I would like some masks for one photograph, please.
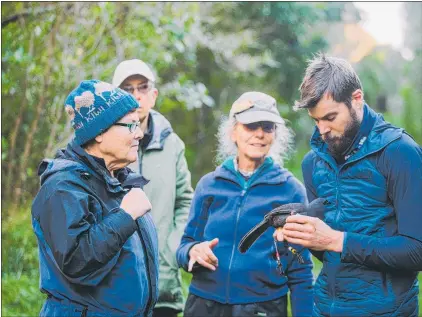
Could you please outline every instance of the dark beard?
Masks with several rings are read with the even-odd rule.
[[[324,141],[327,145],[330,152],[337,161],[343,161],[347,150],[348,150],[353,143],[358,132],[360,128],[361,122],[358,120],[356,112],[352,109],[350,109],[350,114],[351,120],[348,124],[342,136],[338,137],[333,137],[329,135],[325,135]]]

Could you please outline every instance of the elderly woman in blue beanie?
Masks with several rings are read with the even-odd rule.
[[[32,204],[32,225],[38,240],[40,267],[40,289],[47,297],[39,316],[150,316],[157,298],[158,262],[157,236],[150,214],[151,204],[142,189],[147,180],[125,167],[137,158],[139,141],[143,136],[135,109],[139,106],[137,101],[128,93],[107,83],[96,80],[85,80],[69,94],[64,107],[71,118],[75,136],[65,149],[59,150],[54,160],[43,160],[39,167],[41,187]]]
[[[292,135],[278,112],[275,99],[268,95],[258,92],[249,92],[242,95],[232,106],[229,117],[221,123],[218,136],[219,146],[218,159],[225,162],[214,171],[203,177],[197,185],[187,225],[177,252],[177,259],[180,266],[193,275],[185,308],[185,317],[228,316],[238,317],[257,316],[287,316],[287,294],[290,290],[292,316],[310,316],[312,312],[312,263],[310,252],[302,247],[294,250],[301,253],[303,264],[281,244],[276,243],[272,235],[275,230],[267,230],[243,255],[237,250],[240,240],[250,229],[263,220],[264,216],[275,207],[289,203],[306,203],[306,195],[304,187],[292,174],[281,166],[290,146]]]

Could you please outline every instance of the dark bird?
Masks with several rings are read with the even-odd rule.
[[[239,244],[238,249],[241,253],[245,253],[251,246],[269,227],[282,228],[286,223],[287,217],[293,214],[297,214],[306,215],[323,219],[325,210],[325,206],[329,204],[329,202],[322,198],[318,198],[307,205],[300,203],[293,203],[281,205],[265,215],[264,220],[252,228],[242,239]]]

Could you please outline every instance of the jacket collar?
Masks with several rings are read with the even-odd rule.
[[[154,110],[150,110],[149,115],[151,120],[152,130],[152,136],[150,141],[146,147],[146,151],[153,150],[162,150],[164,146],[164,142],[167,137],[173,132],[170,122],[162,115],[158,112]]]
[[[368,121],[373,123],[372,128],[367,132],[367,136],[363,135],[357,140],[355,141],[357,145],[357,151],[352,151],[344,164],[346,164],[363,158],[366,156],[379,151],[393,141],[401,137],[403,129],[395,127],[389,123],[385,121],[382,115],[374,111],[365,103],[364,116],[363,121]],[[313,135],[310,142],[311,148],[314,151],[333,166],[337,166],[337,164],[329,152],[325,143],[322,139],[318,129],[315,126]],[[360,128],[365,129],[365,126]]]
[[[108,170],[106,169],[105,164],[103,160],[99,158],[95,158],[87,153],[82,147],[77,144],[72,140],[68,145],[65,150],[60,150],[57,152],[55,160],[58,159],[70,160],[81,167],[81,170],[89,174],[85,174],[85,177],[89,177],[90,174],[98,179],[103,180],[105,184],[108,191],[113,192],[119,192],[123,190],[121,183],[123,181],[122,177],[117,177],[119,178],[112,177]],[[121,170],[115,172],[117,176],[125,174],[121,174]]]
[[[282,168],[277,164],[275,164],[272,158],[266,157],[262,165],[258,169],[251,177],[247,182],[240,173],[240,172],[236,170],[234,164],[234,157],[230,157],[224,161],[223,164],[218,167],[215,172],[215,177],[225,179],[233,182],[244,188],[244,189],[261,183],[268,184],[279,184],[286,181],[289,176],[292,174],[286,170]]]

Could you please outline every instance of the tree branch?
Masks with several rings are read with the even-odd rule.
[[[39,9],[29,9],[19,13],[17,13],[13,15],[6,18],[2,19],[1,23],[1,27],[2,29],[8,25],[8,24],[13,23],[17,21],[21,18],[24,18],[30,16],[39,16],[44,14],[45,13],[53,11],[56,9],[56,6],[48,6],[50,7],[46,7]]]

